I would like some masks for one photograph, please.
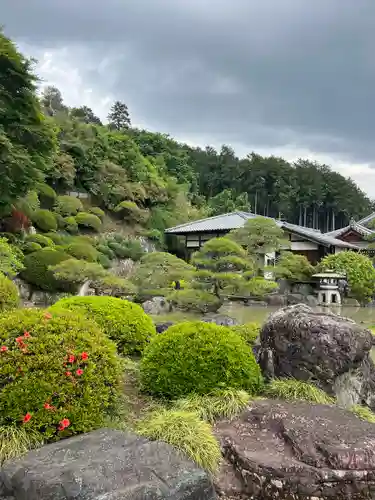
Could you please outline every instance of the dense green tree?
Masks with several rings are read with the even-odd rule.
[[[292,252],[285,251],[281,253],[276,266],[271,270],[277,278],[284,278],[290,280],[294,280],[301,281],[310,279],[314,272],[314,268],[305,256],[292,253]]]
[[[120,101],[115,101],[110,110],[108,117],[109,127],[119,131],[130,128],[131,122],[129,113],[128,108],[126,104]]]
[[[91,108],[87,106],[82,106],[80,107],[74,107],[69,110],[69,115],[73,118],[75,118],[87,124],[91,124],[102,125],[100,118],[96,116]]]
[[[24,268],[22,260],[22,253],[15,247],[9,244],[5,238],[0,238],[0,273],[1,273],[10,278],[13,278]]]
[[[41,103],[43,107],[45,113],[50,116],[55,116],[57,113],[66,112],[69,110],[63,103],[63,98],[61,93],[59,89],[54,86],[48,86],[43,89],[41,97]]]

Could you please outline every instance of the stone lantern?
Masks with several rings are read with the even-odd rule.
[[[318,302],[320,306],[329,306],[333,305],[340,306],[342,302],[341,292],[342,293],[340,283],[344,282],[346,286],[346,274],[340,273],[333,271],[326,271],[314,275],[311,277],[317,280],[317,288]]]

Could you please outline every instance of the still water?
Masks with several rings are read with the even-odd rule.
[[[246,306],[242,305],[237,302],[229,302],[224,304],[217,314],[226,315],[235,319],[240,323],[255,322],[262,324],[270,314],[278,309],[278,307],[266,307]],[[332,307],[331,311],[342,316],[350,318],[366,327],[375,327],[375,307]],[[158,322],[167,321],[172,321],[174,322],[188,320],[198,320],[200,316],[188,313],[177,312],[166,315],[153,317]],[[328,308],[316,308],[317,311],[324,312]]]

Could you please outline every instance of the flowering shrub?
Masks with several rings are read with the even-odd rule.
[[[119,352],[126,355],[137,354],[141,353],[156,332],[155,326],[150,317],[146,315],[142,308],[138,305],[121,299],[107,296],[103,296],[83,297],[77,296],[60,300],[49,309],[52,312],[67,309],[72,311],[81,312],[97,322],[105,333],[116,342]]]
[[[3,311],[11,309],[17,308],[19,304],[19,296],[17,287],[11,280],[6,277],[0,272],[0,311]]]
[[[115,412],[119,401],[122,367],[114,345],[101,331],[97,325],[80,315],[67,312],[52,314],[38,309],[24,309],[2,315],[0,319],[0,383],[2,389],[0,393],[0,425],[24,426],[32,432],[37,432],[44,441],[52,441],[75,434],[89,431],[101,426],[108,415]]]
[[[145,350],[140,365],[141,382],[144,389],[152,394],[173,399],[192,393],[201,394],[206,394],[217,388],[247,389],[251,393],[257,392],[262,384],[260,369],[249,346],[245,342],[237,333],[232,332],[230,328],[201,322],[187,322],[173,325],[160,335],[156,336]]]

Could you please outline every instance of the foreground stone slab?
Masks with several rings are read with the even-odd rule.
[[[115,430],[103,429],[42,447],[41,449],[30,452],[18,461],[7,462],[1,470],[0,481],[0,498],[19,500],[213,500],[216,496],[209,475],[184,457],[180,456],[174,449],[165,443],[149,441],[136,435]]]
[[[345,410],[332,406],[264,400],[255,402],[238,417],[232,421],[223,421],[217,424],[215,431],[220,440],[225,460],[217,481],[218,492],[225,498],[235,498],[259,500],[277,499],[282,500],[348,500],[375,499],[375,424],[364,422]]]

